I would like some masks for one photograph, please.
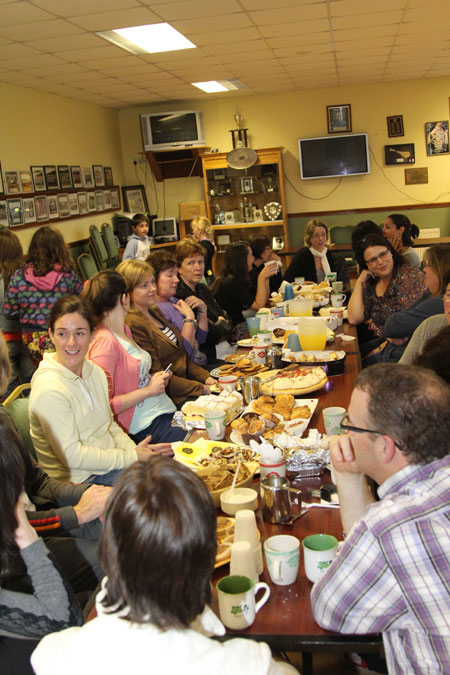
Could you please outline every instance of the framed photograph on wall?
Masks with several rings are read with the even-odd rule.
[[[58,172],[60,188],[63,189],[72,189],[72,183],[70,170],[68,165],[58,165]]]
[[[104,169],[105,185],[108,187],[112,187],[114,184],[113,178],[112,167],[106,167],[105,165]]]
[[[101,187],[105,185],[105,178],[103,170],[103,166],[99,165],[93,165],[92,167],[95,185],[97,187]]]
[[[106,210],[112,209],[111,208],[111,191],[109,190],[105,190],[104,192],[103,190],[104,208]]]
[[[122,192],[125,211],[135,213],[148,213],[149,209],[144,186],[142,185],[137,185],[133,186],[122,186]]]
[[[114,209],[120,209],[120,195],[119,190],[116,188],[111,190],[111,208]]]
[[[19,175],[22,193],[30,193],[34,192],[33,182],[30,170],[20,170]]]
[[[55,219],[59,217],[58,203],[56,195],[51,195],[47,197],[48,215],[50,220]]]
[[[70,167],[72,180],[73,188],[82,188],[83,186],[81,170],[81,166],[72,166]]]
[[[96,206],[96,210],[99,211],[103,211],[104,209],[104,200],[103,191],[96,191],[95,194]]]
[[[23,198],[23,209],[24,223],[26,224],[36,222],[36,215],[34,198]]]
[[[431,122],[425,124],[426,144],[427,155],[432,156],[436,155],[449,154],[449,120],[445,121]]]
[[[30,168],[33,180],[34,186],[34,191],[37,192],[46,190],[46,186],[45,177],[43,166],[31,166]]]
[[[43,166],[46,184],[46,190],[54,190],[59,188],[58,178],[56,165],[45,165]]]
[[[85,192],[80,192],[76,195],[78,196],[79,209],[79,213],[82,214],[86,214],[88,211],[87,193]]]
[[[386,165],[411,164],[415,164],[415,147],[413,142],[409,144],[385,145],[385,161]]]
[[[39,222],[45,221],[49,219],[48,209],[47,198],[46,196],[36,196],[35,199],[35,204],[37,220]]]
[[[7,206],[9,226],[12,227],[24,224],[22,199],[7,199]]]
[[[84,167],[83,170],[82,174],[83,182],[83,186],[86,188],[93,188],[94,186],[94,181],[91,167]]]
[[[404,132],[403,117],[401,114],[396,116],[387,116],[388,137],[397,137],[404,136]]]
[[[62,218],[69,217],[70,213],[69,198],[67,193],[57,194],[58,207],[59,211],[59,217]]]
[[[97,210],[96,205],[95,193],[93,192],[89,192],[88,195],[88,210],[89,212],[93,212]]]
[[[352,132],[351,105],[347,104],[341,105],[327,106],[327,113],[328,133],[335,133]]]
[[[77,193],[70,193],[69,196],[69,202],[70,216],[79,214],[79,206]]]
[[[7,226],[8,226],[8,217],[7,204],[5,200],[1,200],[3,201],[0,201],[0,225]]]
[[[7,194],[19,194],[21,191],[20,180],[18,171],[5,171],[5,176],[6,190]]]

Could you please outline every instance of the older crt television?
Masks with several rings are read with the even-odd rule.
[[[140,119],[144,150],[149,151],[168,150],[172,149],[192,147],[205,145],[203,127],[203,121],[202,112],[198,111],[173,111],[171,112],[165,112],[145,114],[140,115]]]
[[[176,218],[170,217],[168,218],[155,218],[152,223],[152,233],[155,244],[161,243],[174,242],[178,240],[178,232],[177,223]]]
[[[370,174],[370,169],[368,147],[368,137],[367,133],[356,134],[336,135],[324,137],[298,139],[301,179],[311,179]]]

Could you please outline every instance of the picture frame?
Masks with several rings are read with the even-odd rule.
[[[107,187],[112,187],[114,184],[113,178],[112,167],[106,167],[106,165],[103,169],[104,173],[105,185]]]
[[[43,195],[35,197],[35,208],[36,210],[37,222],[45,221],[49,219],[47,197]]]
[[[386,165],[413,164],[415,163],[415,147],[414,143],[408,143],[410,144],[385,145],[385,161]]]
[[[48,215],[49,219],[55,219],[59,217],[59,213],[57,196],[55,195],[50,195],[47,197]]]
[[[405,174],[405,185],[422,184],[428,184],[428,167],[420,167],[422,168],[406,169],[404,170]]]
[[[70,214],[71,216],[80,214],[79,213],[79,206],[77,193],[69,193],[68,197],[69,199],[69,206]]]
[[[124,208],[126,212],[139,213],[148,213],[149,209],[144,185],[135,185],[133,186],[123,186],[122,189]]]
[[[56,165],[44,165],[43,169],[44,171],[46,186],[46,190],[52,190],[59,189],[58,177]]]
[[[327,106],[327,117],[328,133],[339,133],[352,132],[351,104],[343,104],[341,105],[337,105]]]
[[[34,187],[34,192],[45,191],[46,189],[46,184],[44,171],[43,166],[30,166],[30,170],[32,175]]]
[[[446,121],[430,122],[425,124],[426,146],[427,156],[432,156],[445,154],[449,154],[449,120],[444,120]]]
[[[57,195],[59,215],[60,218],[65,218],[70,216],[70,212],[69,197],[67,193],[61,193]]]
[[[89,192],[88,194],[87,192],[88,200],[88,212],[93,212],[97,210],[96,205],[95,192]]]
[[[23,212],[24,224],[28,224],[36,222],[36,214],[34,198],[25,198],[22,200],[23,208]],[[31,173],[30,176],[31,178]]]
[[[59,183],[60,189],[72,189],[72,182],[70,170],[68,165],[58,165],[58,171]]]
[[[95,187],[93,175],[91,167],[83,167],[82,176],[83,183],[83,187],[87,188],[91,188]]]
[[[387,119],[388,137],[399,137],[404,136],[404,132],[403,117],[402,115],[398,115],[394,116],[388,116]]]
[[[27,170],[20,170],[19,175],[22,193],[34,193],[34,186],[32,176],[30,170],[26,169]]]
[[[81,166],[77,165],[70,167],[71,174],[73,187],[75,189],[84,187],[83,186],[82,175],[81,170]]]
[[[15,194],[20,194],[21,190],[20,180],[18,171],[5,171],[4,175],[5,177],[6,191],[8,195]]]
[[[104,209],[106,210],[110,210],[111,208],[111,191],[109,190],[104,190],[103,193],[104,205]]]
[[[99,165],[92,165],[92,169],[94,178],[95,187],[101,187],[105,186],[105,177],[104,175],[103,166]]]
[[[110,191],[111,193],[111,208],[114,209],[120,209],[120,195],[119,190],[116,188]]]
[[[79,212],[80,214],[84,214],[88,213],[88,208],[87,193],[85,192],[80,192],[76,194],[78,195]]]
[[[3,175],[1,165],[1,161],[0,164],[0,194],[4,194],[4,188]],[[5,204],[5,208],[6,210],[6,206]]]
[[[7,199],[7,206],[8,218],[9,226],[12,227],[24,224],[22,198],[16,199]]]
[[[103,191],[99,190],[101,191],[95,191],[96,210],[99,211],[103,211],[105,207],[104,206],[104,200]]]
[[[8,221],[8,217],[7,204],[5,200],[1,200],[3,201],[0,201],[0,225],[7,226],[9,225]]]

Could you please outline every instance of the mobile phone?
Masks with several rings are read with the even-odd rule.
[[[164,373],[167,373],[171,370],[173,363],[170,363],[166,368],[164,371]]]

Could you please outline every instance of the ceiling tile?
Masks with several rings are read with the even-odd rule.
[[[189,20],[172,21],[171,25],[177,30],[197,44],[196,37],[198,33],[214,32],[239,29],[250,27],[252,24],[247,15],[243,12],[232,14],[228,14],[218,17],[206,17]]]
[[[310,4],[291,7],[284,9],[282,15],[282,19],[283,23],[292,22],[306,21],[324,18],[328,17],[326,4]],[[281,17],[279,7],[275,8],[249,12],[250,19],[257,25],[265,25],[278,24]]]
[[[164,20],[172,23],[173,21],[185,19],[192,19],[211,16],[220,16],[241,11],[241,8],[236,0],[228,0],[225,2],[222,0],[208,0],[207,4],[204,0],[185,0],[178,2],[165,2],[155,8]],[[147,4],[152,4],[151,1]]]
[[[118,77],[132,75],[148,75],[160,72],[157,67],[151,64],[141,64],[139,65],[122,66],[113,68],[105,68],[99,69],[104,74],[113,76]]]
[[[321,33],[327,31],[329,28],[329,23],[328,19],[318,19],[320,20],[288,23],[280,23],[269,26],[263,26],[259,29],[262,35],[267,38],[271,38],[279,36],[301,36],[313,33]]]
[[[60,56],[68,61],[78,62],[82,63],[94,59],[98,56],[99,59],[104,59],[109,57],[120,56],[124,51],[118,47],[105,43],[106,47],[101,47],[77,50],[60,52],[55,54]]]
[[[81,35],[67,35],[63,37],[52,38],[29,41],[25,43],[28,46],[38,50],[52,53],[53,52],[60,52],[100,47],[104,46],[105,44],[104,40],[93,34],[86,33]]]
[[[65,17],[78,16],[86,14],[93,14],[136,7],[140,4],[138,0],[76,0],[76,2],[73,0],[33,0],[33,4],[54,14]]]
[[[380,12],[396,10],[403,10],[407,4],[407,0],[379,0],[375,3],[371,0],[339,0],[337,1],[328,3],[331,17],[342,16],[349,16],[357,14],[371,14],[375,12]]]
[[[80,34],[84,31],[80,28],[68,22],[61,19],[53,19],[45,21],[35,22],[30,24],[7,26],[0,24],[0,35],[15,41],[21,42],[38,38],[43,39],[68,35]]]
[[[273,9],[273,0],[241,0],[242,6],[247,10],[256,10]],[[277,6],[280,12],[286,7],[291,7],[301,5],[308,5],[318,3],[322,3],[324,0],[279,0]]]
[[[35,67],[33,61],[30,61],[30,67],[21,69],[28,74],[43,77],[48,77],[66,75],[85,73],[89,72],[77,64],[73,63],[62,63],[58,65]]]
[[[5,59],[2,61],[2,65],[13,70],[18,70],[27,69],[31,66],[35,67],[44,66],[59,65],[64,62],[52,55],[42,54],[37,54],[35,53],[31,56],[21,58],[9,59]]]
[[[90,31],[104,31],[128,27],[162,22],[161,19],[155,14],[145,7],[138,7],[124,10],[111,11],[95,14],[88,14],[71,17],[73,23]]]
[[[28,57],[32,58],[40,53],[27,46],[20,44],[16,44],[11,44],[0,46],[0,60],[2,63],[4,60],[24,57]],[[5,65],[3,62],[1,65]]]
[[[5,5],[0,5],[0,26],[6,26],[19,25],[27,23],[38,22],[55,18],[50,14],[26,2],[11,2]]]
[[[389,35],[395,35],[397,27],[393,25],[382,26],[366,27],[364,30],[364,39],[361,41],[365,42],[369,39],[378,37],[385,38]],[[335,41],[338,42],[362,39],[360,29],[349,29],[347,30],[334,30],[333,33]]]
[[[140,57],[126,53],[125,51],[121,50],[120,53],[124,56],[117,56],[113,58],[100,58],[92,60],[83,61],[83,66],[86,68],[91,68],[101,70],[104,68],[111,68],[117,66],[117,67],[131,65],[129,66],[135,65],[137,66],[145,63]]]
[[[240,43],[258,39],[260,36],[255,28],[242,28],[240,29],[232,30],[201,34],[195,35],[195,39],[192,38],[195,44],[199,46],[211,44],[215,44],[217,42]]]
[[[241,52],[252,52],[260,50],[267,46],[264,40],[260,39],[252,39],[250,40],[243,40],[238,46],[233,42],[225,42],[215,43],[202,47],[202,52],[212,55],[216,55],[220,60],[220,55],[225,54],[234,53],[238,50]]]
[[[388,12],[357,15],[341,17],[336,17],[331,20],[331,23],[333,30],[342,30],[355,28],[367,30],[365,28],[371,28],[375,26],[386,26],[392,24],[398,24],[401,18],[401,11],[396,12]]]

